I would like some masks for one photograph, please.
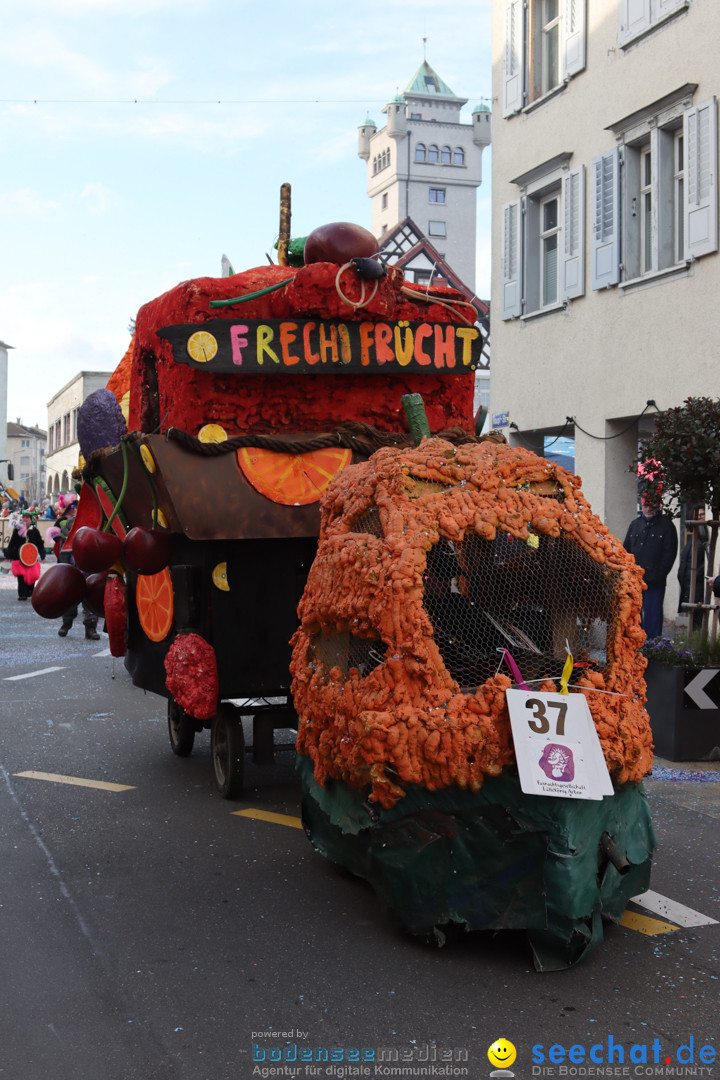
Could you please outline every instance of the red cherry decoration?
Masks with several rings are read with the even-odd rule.
[[[172,538],[170,534],[137,526],[127,533],[123,546],[123,555],[127,566],[136,573],[143,575],[153,575],[160,572],[169,564],[172,554]]]
[[[105,614],[104,607],[104,600],[105,586],[109,571],[105,571],[92,574],[86,577],[84,603],[95,615],[104,618]]]
[[[53,567],[44,574],[35,585],[31,599],[32,605],[36,613],[42,617],[52,619],[60,618],[65,612],[79,604],[85,592],[85,579],[83,574],[77,567],[67,563],[62,563]]]
[[[107,570],[117,562],[122,553],[122,541],[113,533],[107,533],[91,527],[83,526],[78,530],[73,539],[72,546],[72,552],[76,565],[86,573],[93,574]]]
[[[304,263],[329,262],[343,265],[354,258],[375,256],[379,250],[378,242],[371,232],[355,224],[344,222],[337,222],[319,226],[306,237],[304,248]]]

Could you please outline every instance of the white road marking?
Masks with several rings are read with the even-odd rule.
[[[631,902],[638,906],[680,926],[689,927],[717,924],[717,920],[693,910],[652,890],[650,890],[631,898]]]
[[[97,653],[93,654],[94,657],[104,657],[112,655],[109,647]]]
[[[64,666],[54,666],[19,675],[4,678],[3,681],[15,681],[22,680],[62,670],[64,670]]]

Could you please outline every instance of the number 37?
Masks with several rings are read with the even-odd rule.
[[[525,703],[525,707],[533,710],[533,719],[528,720],[528,725],[533,732],[540,734],[547,733],[550,729],[550,723],[545,709],[553,708],[557,710],[555,733],[558,737],[564,735],[565,721],[567,710],[567,703],[560,701],[550,701],[546,702],[540,699],[528,698]]]

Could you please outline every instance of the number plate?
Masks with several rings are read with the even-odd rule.
[[[580,693],[564,695],[511,689],[506,692],[521,787],[524,792],[539,795],[600,801],[604,795],[613,795],[614,791],[586,698]]]

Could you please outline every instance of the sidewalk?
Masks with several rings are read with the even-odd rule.
[[[651,798],[655,794],[668,799],[677,805],[720,820],[720,761],[682,762],[674,762],[655,756],[653,764],[653,773],[644,780],[647,793]]]

